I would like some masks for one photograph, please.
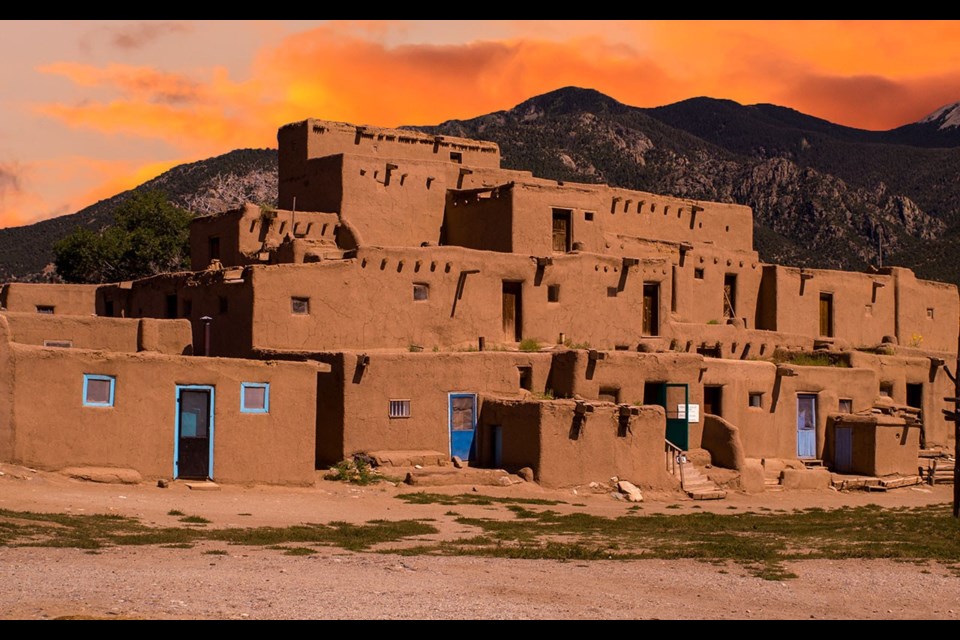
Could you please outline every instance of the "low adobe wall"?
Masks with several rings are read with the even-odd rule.
[[[217,481],[311,485],[314,479],[313,441],[316,415],[313,399],[317,368],[308,364],[102,352],[73,349],[50,349],[28,345],[8,344],[11,358],[6,369],[13,384],[3,386],[10,418],[5,424],[9,446],[0,449],[5,461],[51,470],[80,466],[133,468],[147,478],[171,477],[173,470],[177,384],[215,386],[214,457],[213,478]],[[90,407],[83,404],[83,374],[115,375],[115,399],[113,407]],[[270,384],[269,414],[240,413],[241,382],[266,382]]]
[[[836,462],[836,440],[837,428],[851,428],[851,467],[843,472],[879,477],[893,474],[908,475],[916,475],[918,470],[918,460],[920,428],[916,425],[907,425],[903,419],[889,416],[872,414],[874,415],[836,415],[830,416],[827,433],[828,437],[825,457],[833,461],[835,468]]]
[[[95,313],[95,301],[98,285],[69,284],[10,283],[0,286],[0,308],[15,312],[37,313],[37,307],[44,306],[53,307],[53,315],[91,315]]]
[[[489,466],[495,462],[493,448],[494,428],[499,426],[501,443],[501,466],[513,472],[523,467],[532,467],[537,482],[546,487],[559,487],[585,484],[594,481],[608,481],[613,475],[642,487],[662,489],[677,487],[678,481],[665,470],[664,447],[665,415],[661,407],[631,407],[629,415],[621,418],[619,406],[609,403],[595,404],[583,420],[575,416],[576,402],[568,400],[543,401],[498,399],[490,398],[484,403],[479,436],[483,449],[482,461]]]
[[[189,355],[192,351],[191,327],[188,320],[134,319],[51,315],[31,313],[5,313],[9,328],[9,339],[13,342],[24,344],[56,346],[130,353],[141,351],[153,351],[170,355]]]

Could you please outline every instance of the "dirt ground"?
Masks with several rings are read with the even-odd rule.
[[[689,560],[628,560],[562,561],[466,557],[405,556],[324,548],[312,556],[286,556],[274,550],[203,542],[191,549],[122,546],[106,548],[94,555],[79,549],[0,547],[0,618],[110,617],[159,618],[777,618],[960,618],[960,577],[935,562],[919,564],[888,561],[812,560],[785,563],[798,578],[779,582],[759,578],[735,563],[713,564]],[[111,513],[137,517],[145,523],[172,526],[177,520],[166,513],[174,509],[209,519],[215,527],[322,523],[334,520],[362,523],[377,519],[432,518],[439,532],[423,539],[451,539],[472,533],[446,514],[452,508],[437,504],[405,504],[394,496],[421,489],[383,484],[361,487],[320,480],[314,488],[222,486],[220,491],[192,491],[179,482],[164,490],[151,485],[106,485],[72,480],[59,475],[0,464],[0,509],[80,514]],[[818,491],[781,491],[752,496],[732,493],[722,501],[694,502],[675,494],[647,494],[642,513],[738,512],[870,504],[892,507],[950,502],[952,486],[923,487],[881,493]],[[509,487],[475,487],[486,495],[548,498],[567,502],[550,509],[618,517],[631,505],[588,490],[549,491],[528,484]],[[458,514],[489,518],[514,516],[504,508],[476,505],[456,505]],[[436,493],[471,493],[470,485],[422,489]]]

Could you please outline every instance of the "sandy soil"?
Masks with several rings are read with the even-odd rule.
[[[154,547],[111,547],[95,555],[72,549],[0,547],[0,618],[47,618],[63,616],[177,618],[926,618],[960,619],[960,579],[936,563],[921,565],[888,561],[806,561],[786,563],[799,578],[777,583],[757,578],[738,565],[659,560],[567,562],[466,557],[407,557],[326,549],[313,556],[292,557],[270,550],[205,542],[189,550]],[[139,517],[146,523],[175,524],[166,511],[177,509],[213,520],[213,526],[284,525],[335,520],[362,522],[374,519],[435,518],[440,532],[428,539],[455,538],[470,532],[443,514],[452,509],[466,516],[513,517],[501,507],[408,505],[393,497],[412,488],[380,485],[362,488],[322,481],[315,488],[227,487],[215,492],[190,491],[179,482],[164,490],[151,486],[98,485],[2,464],[0,471],[0,508],[65,513],[115,513]],[[875,503],[887,507],[949,502],[952,486],[904,488],[886,493],[769,492],[756,497],[733,493],[724,501],[694,503],[675,494],[648,495],[641,512],[685,513],[700,509],[728,513],[738,510],[790,509]],[[550,508],[616,517],[630,505],[590,491],[545,491],[531,484],[506,488],[477,487],[482,494],[553,498],[569,503]],[[424,489],[444,493],[470,492],[471,486]],[[229,555],[207,555],[203,551],[224,550]]]

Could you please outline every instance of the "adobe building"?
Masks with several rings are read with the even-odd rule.
[[[939,410],[942,398],[953,394],[960,308],[956,286],[917,279],[907,268],[888,268],[857,273],[762,264],[753,248],[751,210],[739,205],[696,201],[594,184],[563,183],[501,168],[499,150],[494,143],[308,119],[279,129],[279,208],[245,207],[193,220],[190,239],[192,271],[103,286],[9,284],[1,288],[0,368],[13,373],[0,399],[0,459],[48,468],[83,465],[131,467],[148,477],[201,477],[240,482],[309,483],[314,472],[360,452],[382,459],[463,459],[471,464],[517,470],[528,466],[547,487],[573,485],[617,476],[643,487],[677,487],[709,465],[735,470],[742,489],[756,491],[789,475],[785,485],[814,486],[824,477],[806,465],[869,475],[916,474],[918,452],[950,448],[954,435]],[[78,444],[75,428],[107,419],[120,431],[130,402],[156,409],[140,416],[136,448],[123,436],[100,449]],[[193,391],[215,437],[199,443],[178,398]],[[51,402],[29,407],[30,388],[49,366]],[[181,445],[207,453],[208,467],[185,472],[180,468]],[[108,388],[115,405],[86,405],[91,387],[100,403]]]

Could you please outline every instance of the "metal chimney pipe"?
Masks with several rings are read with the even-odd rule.
[[[204,356],[208,357],[210,356],[211,340],[211,327],[212,317],[208,316],[204,316],[200,319],[204,324]]]

